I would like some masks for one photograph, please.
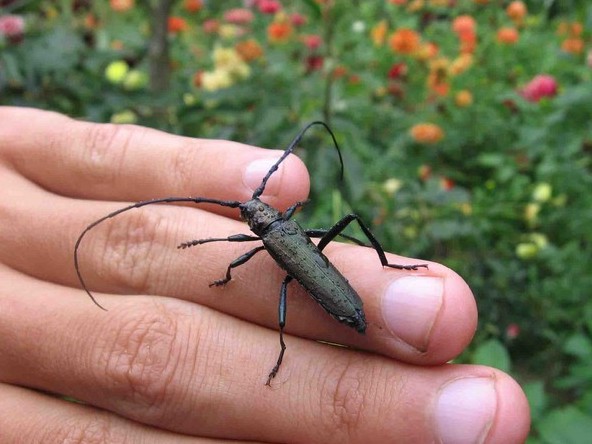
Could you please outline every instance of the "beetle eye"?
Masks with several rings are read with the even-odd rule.
[[[259,211],[263,211],[264,209],[264,208],[261,204],[258,208]]]

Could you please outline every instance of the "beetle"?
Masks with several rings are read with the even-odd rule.
[[[323,126],[331,136],[339,157],[343,177],[343,160],[334,134],[327,124],[321,121],[313,121],[301,130],[266,174],[249,200],[244,202],[201,197],[170,197],[141,201],[110,213],[87,226],[78,237],[74,250],[74,264],[76,273],[83,289],[97,306],[106,310],[95,298],[84,281],[79,264],[79,249],[83,239],[89,231],[106,220],[133,209],[155,204],[189,202],[197,204],[206,203],[239,209],[242,219],[247,222],[254,235],[238,234],[222,238],[206,238],[182,243],[176,248],[183,249],[212,242],[248,242],[261,241],[262,244],[241,255],[229,264],[224,277],[213,282],[209,286],[223,286],[231,280],[231,270],[245,263],[260,251],[266,250],[275,261],[287,274],[281,285],[279,303],[280,352],[275,365],[269,374],[266,385],[270,386],[271,381],[279,371],[286,348],[283,336],[286,320],[287,285],[295,278],[313,299],[335,319],[362,334],[366,332],[367,324],[361,298],[345,278],[321,251],[338,235],[361,245],[368,246],[363,242],[342,232],[351,222],[356,221],[376,252],[383,267],[408,270],[417,270],[422,267],[428,268],[427,264],[403,265],[389,263],[381,245],[357,214],[348,214],[328,230],[321,229],[305,230],[291,218],[297,210],[307,202],[297,202],[282,213],[260,199],[270,178],[282,163],[294,150],[306,132],[314,125]],[[316,246],[310,238],[321,238]]]

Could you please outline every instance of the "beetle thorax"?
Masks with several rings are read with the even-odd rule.
[[[241,216],[248,224],[251,230],[257,235],[261,236],[267,227],[274,222],[282,219],[282,213],[276,209],[263,202],[257,198],[248,201],[240,205]]]

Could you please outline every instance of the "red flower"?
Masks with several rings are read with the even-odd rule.
[[[558,85],[554,77],[549,75],[537,75],[524,87],[520,93],[526,100],[533,102],[537,102],[546,97],[554,97],[557,93]]]
[[[196,12],[202,9],[203,7],[203,1],[201,0],[185,0],[184,4],[184,8],[189,12]]]
[[[281,5],[278,1],[274,0],[259,0],[258,5],[259,10],[261,13],[268,14],[274,14],[276,13],[281,9]]]
[[[306,58],[306,67],[308,72],[322,69],[324,61],[323,57],[321,56],[316,55],[312,55]]]
[[[183,18],[174,16],[172,16],[168,18],[168,30],[169,32],[174,34],[179,32],[184,31],[187,29],[187,23]]]
[[[510,339],[514,339],[519,336],[520,332],[520,327],[517,323],[512,323],[507,326],[506,331],[506,336]]]
[[[219,22],[215,19],[209,19],[203,22],[203,31],[207,34],[212,34],[217,32],[219,28]]]
[[[405,63],[401,62],[399,63],[393,64],[389,70],[388,75],[389,79],[398,79],[406,75],[407,71],[407,66]]]

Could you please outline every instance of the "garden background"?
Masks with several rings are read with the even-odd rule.
[[[592,4],[586,1],[418,0],[300,0],[296,1],[116,0],[97,2],[81,0],[0,0],[0,103],[53,109],[81,119],[146,125],[190,136],[230,139],[264,147],[283,148],[306,123],[320,119],[330,124],[341,146],[345,165],[345,182],[338,183],[339,165],[329,136],[318,128],[307,135],[298,154],[308,163],[312,178],[312,202],[299,217],[310,227],[327,227],[353,208],[369,223],[387,250],[443,263],[458,271],[470,283],[478,302],[481,322],[473,344],[457,361],[485,364],[507,370],[523,385],[531,405],[533,422],[530,443],[576,443],[588,441],[592,433],[592,87]]]

